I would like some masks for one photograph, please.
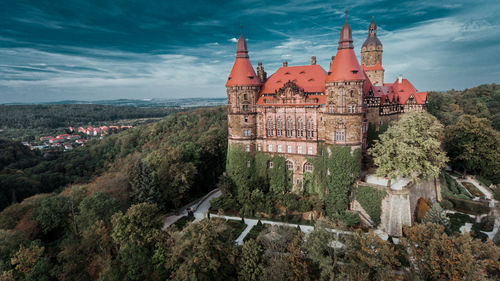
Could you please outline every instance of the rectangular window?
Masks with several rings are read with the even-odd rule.
[[[272,146],[270,143],[268,146],[268,151],[271,152],[272,152]]]
[[[261,151],[262,149],[262,145],[260,144],[258,144],[258,151]]]
[[[280,152],[281,154],[282,150],[282,145],[278,145],[277,152]]]
[[[313,149],[310,145],[308,148],[308,154],[311,155],[313,154]]]
[[[297,152],[298,154],[302,154],[302,146],[299,145],[297,148]]]
[[[292,153],[292,147],[291,146],[287,146],[287,153]]]
[[[345,137],[344,132],[336,132],[336,141],[344,141],[345,139]]]
[[[244,119],[245,122],[248,122],[248,116],[245,116]]]
[[[250,146],[248,143],[245,147],[245,151],[248,152],[250,152]]]
[[[249,109],[248,105],[243,105],[242,108],[243,111],[248,111]]]

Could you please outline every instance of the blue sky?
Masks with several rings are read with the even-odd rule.
[[[43,1],[1,0],[0,5],[0,103],[19,102],[39,102],[65,100],[93,100],[131,98],[225,97],[225,83],[235,57],[236,41],[242,23],[254,68],[261,60],[269,76],[286,60],[292,65],[310,64],[310,56],[315,55],[324,69],[328,70],[329,58],[335,54],[340,30],[344,20],[344,10],[349,8],[349,22],[353,30],[355,49],[359,59],[359,49],[367,34],[368,25],[373,15],[378,25],[378,35],[384,46],[383,64],[386,70],[386,82],[393,82],[400,73],[421,90],[461,89],[485,83],[500,82],[500,1],[429,1],[314,1],[310,0],[278,1],[235,0],[231,1],[157,1],[59,0]]]

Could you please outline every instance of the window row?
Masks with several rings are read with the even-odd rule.
[[[311,163],[307,162],[303,165],[303,172],[312,172],[313,170],[313,166]],[[293,161],[289,160],[286,160],[286,166],[288,170],[293,171],[294,169],[294,165]],[[274,164],[273,161],[268,161],[268,168],[274,168]],[[297,171],[300,171],[300,167],[301,166],[297,167]],[[249,167],[249,160],[247,163],[247,167]]]
[[[350,105],[348,105],[347,110],[348,113],[356,113],[356,105],[354,104]],[[334,113],[337,111],[335,111],[336,109],[335,104],[329,104],[328,107],[328,112],[330,113]],[[339,113],[341,113],[340,111]]]
[[[304,129],[305,129],[305,136],[308,138],[314,138],[314,122],[313,118],[309,118],[307,121],[305,128],[304,128],[304,123],[301,118],[297,119],[296,124],[294,122],[291,118],[287,118],[285,125],[283,119],[279,116],[276,122],[276,126],[274,126],[273,118],[269,117],[267,121],[266,132],[267,136],[274,136],[275,132],[277,137],[282,137],[284,133],[288,137],[294,137],[294,131],[296,137],[304,137]]]
[[[298,146],[286,145],[286,153],[292,153],[303,154],[303,146],[299,145]],[[280,144],[278,145],[273,146],[272,144],[268,144],[267,148],[267,152],[273,152],[284,153],[284,150],[285,146]],[[307,154],[309,155],[313,155],[313,147],[308,145],[307,150]],[[257,149],[258,151],[262,151],[262,144],[257,144]],[[276,151],[274,151],[274,147],[276,147]]]

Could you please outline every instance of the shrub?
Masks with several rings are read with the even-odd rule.
[[[356,200],[360,203],[363,208],[368,214],[374,223],[377,225],[380,223],[381,207],[381,202],[384,197],[386,197],[387,193],[385,191],[376,189],[368,186],[359,186],[355,192],[355,196]]]
[[[446,199],[443,199],[440,204],[441,204],[441,206],[445,209],[453,209],[453,203]]]
[[[339,218],[343,224],[344,223],[347,226],[352,227],[357,225],[360,223],[360,219],[357,213],[347,211],[345,212],[339,216]]]
[[[453,213],[455,214],[448,214],[448,216],[450,220],[450,229],[451,233],[458,233],[460,228],[461,227],[467,223],[474,223],[474,219],[473,219],[469,216],[465,214],[457,213]]]
[[[453,204],[455,209],[462,212],[474,215],[484,214],[489,212],[490,208],[484,203],[482,203],[470,200],[454,198],[449,198],[449,199]]]

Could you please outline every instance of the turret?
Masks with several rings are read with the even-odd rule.
[[[365,78],[363,71],[355,55],[351,28],[347,20],[347,10],[345,22],[341,30],[338,48],[337,52],[330,65],[330,68],[326,78],[326,96],[325,123],[328,124],[325,136],[327,143],[339,145],[347,145],[360,147],[364,142],[364,134],[362,128],[363,124],[363,89]]]
[[[226,83],[228,108],[228,123],[229,145],[235,144],[242,145],[246,152],[251,152],[255,151],[256,126],[256,104],[262,83],[253,68],[250,62],[246,41],[242,33],[237,43],[236,58],[233,67]]]
[[[384,80],[384,70],[382,66],[382,59],[383,47],[380,41],[377,37],[377,26],[373,19],[369,26],[368,37],[363,44],[361,50],[361,63],[366,74],[372,83],[382,85]]]

